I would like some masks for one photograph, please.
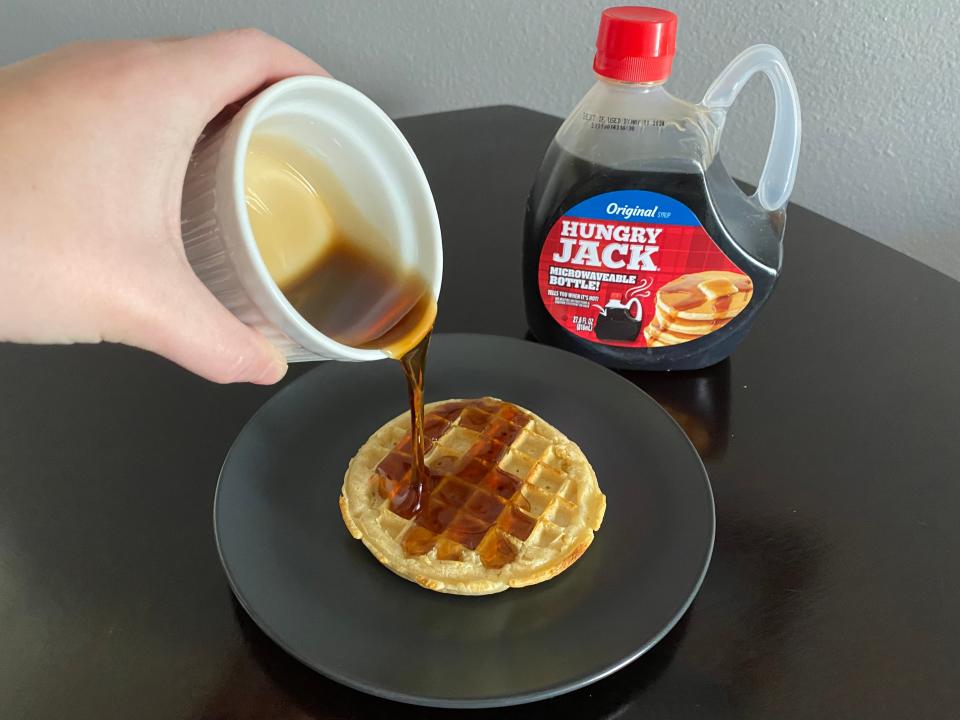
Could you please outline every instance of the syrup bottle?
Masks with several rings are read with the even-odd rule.
[[[526,313],[530,329],[539,340],[571,350],[608,366],[626,369],[677,370],[707,367],[727,357],[745,336],[780,275],[786,203],[794,183],[800,143],[800,113],[795,85],[782,53],[768,45],[756,45],[743,52],[716,78],[699,106],[671,96],[665,88],[675,52],[677,17],[669,11],[644,7],[616,7],[602,12],[594,68],[598,81],[562,125],[547,152],[528,199],[524,234],[523,271]],[[727,173],[717,152],[726,112],[747,80],[759,70],[773,85],[776,110],[771,144],[756,193],[747,197]]]

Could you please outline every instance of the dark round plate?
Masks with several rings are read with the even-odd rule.
[[[574,566],[549,582],[485,597],[461,597],[430,592],[389,572],[345,529],[336,503],[347,463],[371,433],[406,407],[405,385],[398,364],[388,361],[352,364],[325,363],[292,383],[266,403],[243,429],[225,460],[215,498],[214,521],[220,555],[234,593],[255,622],[286,651],[324,675],[365,692],[395,700],[432,706],[481,707],[522,703],[561,694],[603,678],[649,650],[676,624],[700,588],[712,551],[715,521],[712,494],[702,462],[680,428],[651,398],[618,375],[570,353],[520,340],[480,335],[439,335],[433,339],[427,373],[426,400],[493,395],[530,408],[579,444],[594,467],[607,500],[606,517],[591,547]]]

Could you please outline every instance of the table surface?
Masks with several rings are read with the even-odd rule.
[[[715,556],[698,598],[680,624],[652,651],[609,679],[561,698],[509,710],[472,713],[475,717],[681,718],[954,718],[960,697],[960,381],[960,284],[845,227],[793,205],[788,214],[784,277],[750,335],[730,360],[703,372],[628,375],[669,409],[691,433],[712,478],[718,515]],[[192,718],[435,718],[452,713],[387,703],[339,686],[293,661],[263,636],[232,599],[215,551],[211,521],[212,498],[221,461],[243,424],[277,388],[211,385],[150,354],[116,346],[34,347],[0,345],[0,712],[4,718]],[[520,283],[521,224],[525,195],[559,119],[512,107],[496,107],[412,118],[399,122],[425,167],[439,205],[446,259],[438,329],[525,336]],[[476,285],[499,287],[498,294],[476,303]]]

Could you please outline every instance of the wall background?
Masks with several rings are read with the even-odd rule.
[[[805,136],[794,200],[960,279],[960,186],[955,169],[960,157],[960,37],[957,33],[960,1],[836,0],[660,0],[679,15],[678,53],[670,86],[675,95],[698,100],[719,70],[743,48],[759,41],[777,45],[787,57],[799,85]],[[277,2],[233,0],[2,0],[0,7],[0,65],[79,39],[200,33],[226,27],[259,26],[317,59],[338,77],[361,88],[395,117],[502,102],[565,116],[592,82],[591,63],[599,11],[616,0],[284,0]],[[732,174],[755,183],[761,168],[771,124],[772,94],[759,77],[745,90],[725,129],[722,155]]]

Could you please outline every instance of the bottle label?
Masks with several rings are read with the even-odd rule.
[[[540,255],[538,280],[542,302],[555,320],[569,332],[593,342],[622,347],[664,347],[691,341],[722,328],[748,306],[753,293],[753,281],[720,249],[687,206],[667,196],[649,191],[623,190],[595,195],[569,209],[550,229]]]

